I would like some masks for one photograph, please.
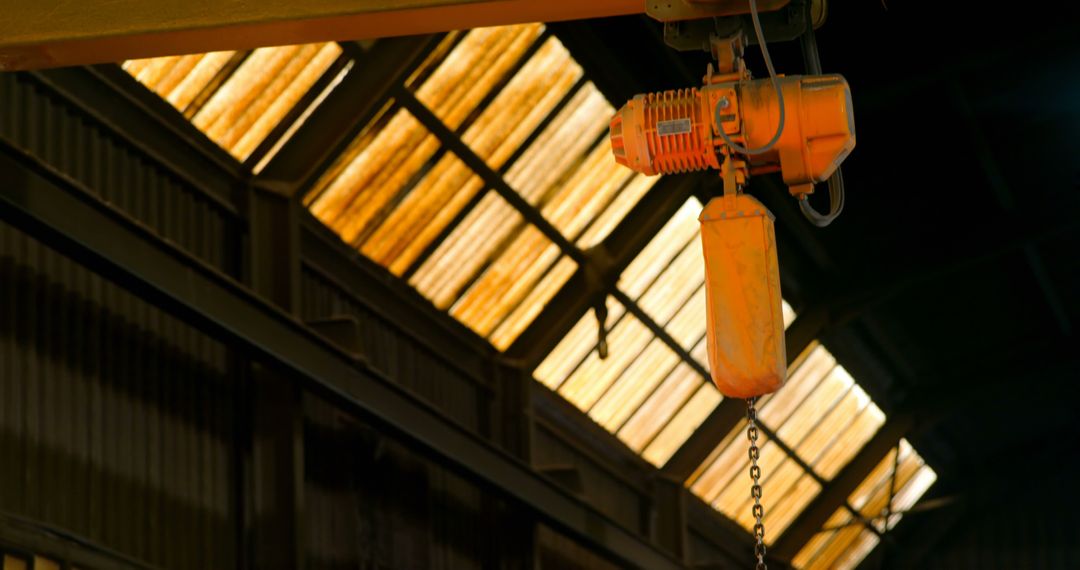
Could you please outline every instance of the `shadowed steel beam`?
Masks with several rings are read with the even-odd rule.
[[[481,177],[486,184],[508,203],[528,222],[533,225],[548,239],[559,247],[562,252],[581,264],[586,263],[584,254],[571,242],[535,207],[513,189],[506,181],[466,144],[410,91],[402,86],[396,86],[393,93],[400,103],[406,109],[446,147],[452,152],[467,166]]]
[[[513,189],[500,174],[493,169],[452,131],[426,106],[415,97],[406,87],[396,87],[393,94],[403,106],[465,164],[482,178],[487,185],[515,209],[526,221],[534,226],[561,250],[563,254],[571,258],[588,272],[604,275],[601,287],[614,296],[629,311],[685,362],[696,369],[702,376],[707,376],[707,370],[699,363],[660,326],[633,301],[613,286],[618,275],[610,271],[610,261],[583,251],[548,220],[538,208],[530,203]]]
[[[1017,199],[1003,173],[977,117],[963,88],[956,79],[948,82],[952,100],[969,133],[970,146],[975,152],[987,183],[992,191],[999,206],[1004,212],[1014,212]],[[1029,244],[1024,247],[1024,256],[1036,282],[1062,334],[1068,336],[1073,328],[1062,299],[1045,267],[1040,253],[1034,244]]]
[[[269,162],[256,178],[286,194],[294,194],[307,185],[343,151],[378,111],[387,99],[392,88],[404,81],[412,70],[438,43],[440,35],[393,38],[377,42],[369,51],[349,50],[347,54],[353,58],[353,65],[340,82],[326,97]]]
[[[582,317],[591,308],[602,302],[622,272],[643,248],[693,194],[701,178],[693,175],[664,176],[645,195],[601,244],[586,251],[586,256],[592,261],[586,266],[581,266],[547,304],[543,311],[506,351],[506,356],[518,362],[528,370],[534,369]]]
[[[519,460],[485,442],[413,396],[369,366],[338,349],[291,316],[263,300],[243,286],[188,255],[45,166],[5,146],[0,146],[0,218],[197,328],[260,357],[297,380],[306,389],[353,414],[361,415],[419,448],[434,459],[522,505],[542,521],[599,550],[625,566],[663,569],[684,567],[640,535],[626,529],[547,480]]]
[[[63,2],[56,0],[9,0],[4,7],[4,16],[0,23],[0,71],[112,62],[136,58],[325,41],[352,40],[422,34],[485,26],[595,18],[644,12],[645,3],[640,0],[366,0],[335,0],[235,2],[168,0],[148,3],[143,0],[89,0],[82,2]]]
[[[323,98],[341,81],[355,63],[353,58],[342,52],[331,64],[312,84],[307,91],[296,102],[243,162],[245,169],[250,170],[258,169],[283,144],[283,137],[296,128],[298,121],[303,121],[305,116],[316,110],[312,106],[317,104]]]
[[[485,191],[476,193],[469,201],[424,249],[401,276],[402,281],[409,282],[414,275],[452,234],[487,194]],[[504,177],[510,169],[532,146],[542,133],[546,132],[548,127],[567,105],[571,102],[588,80],[583,77],[578,80],[549,113],[536,127],[533,131],[501,166],[497,172]]]
[[[1015,506],[1018,497],[1030,497],[1033,492],[1031,465],[1046,466],[1037,473],[1037,480],[1051,488],[1058,489],[1072,484],[1074,468],[1068,461],[1062,461],[1062,457],[1075,457],[1078,451],[1074,432],[1065,434],[1049,443],[1042,438],[1027,441],[984,459],[957,474],[954,478],[953,493],[939,493],[936,499],[920,500],[885,538],[894,546],[888,559],[888,568],[920,568],[929,566],[928,558],[948,548],[957,532],[972,532],[972,522],[997,515],[1011,503]],[[935,502],[940,505],[944,502],[942,508],[931,508]],[[986,465],[994,465],[995,469],[986,469]]]
[[[837,509],[846,505],[848,497],[911,429],[914,422],[911,416],[904,414],[894,414],[877,432],[871,439],[837,475],[834,479],[824,486],[819,494],[782,535],[769,551],[780,559],[789,560],[819,531],[828,519]]]
[[[232,157],[212,143],[162,99],[142,86],[117,66],[96,66],[58,69],[33,72],[29,75],[124,140],[135,141],[140,152],[220,207],[239,217],[240,212],[236,181],[241,178],[241,168]]]

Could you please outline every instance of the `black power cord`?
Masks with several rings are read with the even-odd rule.
[[[818,227],[825,227],[829,225],[840,215],[844,206],[845,192],[844,181],[841,169],[839,165],[827,181],[830,201],[830,210],[826,215],[818,212],[810,205],[806,195],[802,196],[799,201],[800,212],[814,225]],[[813,0],[806,0],[805,4],[806,16],[806,29],[801,37],[801,45],[807,74],[820,75],[822,71],[813,24],[812,6]]]

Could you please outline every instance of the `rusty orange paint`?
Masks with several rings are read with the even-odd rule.
[[[140,58],[342,40],[354,40],[430,33],[487,26],[537,22],[549,22],[643,13],[646,5],[640,0],[371,0],[313,0],[302,2],[286,0],[227,2],[176,0],[149,2],[142,0],[89,0],[82,2],[43,2],[32,0],[7,0],[0,22],[0,71],[5,71],[113,62]]]
[[[773,218],[772,214],[752,196],[742,194],[713,198],[699,216],[705,265],[708,358],[712,380],[725,397],[746,398],[770,393],[780,388],[786,377],[786,357],[783,316]]]
[[[611,120],[611,142],[616,161],[636,171],[651,175],[720,168],[718,155],[728,152],[716,129],[722,128],[736,142],[753,148],[760,147],[771,139],[777,128],[779,105],[770,79],[743,81],[736,74],[711,78],[705,87],[639,95],[627,103]],[[784,98],[786,119],[782,135],[771,151],[746,157],[748,174],[779,170],[792,193],[798,195],[812,192],[813,184],[825,181],[855,146],[855,135],[850,90],[844,78],[838,75],[792,76],[779,79]]]
[[[724,196],[711,201],[699,217],[706,269],[707,347],[712,379],[721,393],[728,397],[745,398],[771,393],[781,387],[786,377],[786,353],[773,217],[755,198],[739,193],[749,176],[779,170],[791,193],[799,197],[813,192],[813,184],[827,180],[854,147],[855,137],[850,88],[841,75],[779,77],[786,119],[781,133],[772,148],[750,155],[738,154],[724,142],[720,129],[734,142],[752,149],[762,148],[774,137],[779,123],[780,101],[772,80],[751,80],[741,60],[735,60],[724,74],[707,73],[703,87],[637,95],[610,120],[611,145],[616,162],[648,175],[719,169],[724,182]]]
[[[669,0],[650,0],[645,2],[647,15],[662,22],[685,21],[716,17],[734,16],[748,13],[748,4],[746,0],[684,0],[673,2]],[[758,0],[757,7],[760,12],[775,11],[789,4],[790,0]]]

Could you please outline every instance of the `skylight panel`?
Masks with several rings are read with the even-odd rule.
[[[845,506],[838,509],[815,536],[798,552],[792,562],[798,568],[814,569],[823,568],[855,568],[879,542],[878,534],[890,531],[936,480],[936,475],[906,440],[901,440],[897,448],[888,454],[850,495]],[[858,518],[852,514],[848,505],[858,513]],[[866,524],[873,525],[873,530],[867,528]]]
[[[341,56],[342,50],[335,42],[292,46],[258,48],[250,52],[220,52],[129,61],[121,64],[125,70],[184,114],[198,129],[240,161],[246,160],[293,110],[307,93]]]

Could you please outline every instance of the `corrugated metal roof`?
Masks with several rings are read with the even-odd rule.
[[[614,298],[607,299],[610,355],[602,360],[595,349],[600,329],[593,314],[585,315],[534,372],[537,379],[573,403],[649,461],[661,467],[723,398],[697,371]],[[683,206],[624,271],[617,286],[704,367],[705,363],[704,278],[697,218],[702,205],[693,197]]]
[[[767,438],[761,447],[764,494],[771,499],[764,523],[771,529],[767,540],[774,541],[820,490],[819,480],[830,481],[855,455],[884,422],[885,416],[824,347],[816,345],[789,374],[788,383],[775,394],[763,398],[759,405],[759,420],[797,453],[799,459],[814,470],[813,474],[807,472]],[[723,441],[689,481],[691,490],[748,529],[755,523],[750,515],[750,502],[741,484],[749,466],[743,434],[747,425],[742,421]]]
[[[901,440],[900,445],[877,465],[873,471],[848,498],[848,504],[859,514],[857,519],[847,507],[837,510],[825,524],[822,530],[802,548],[793,561],[796,567],[809,569],[828,568],[855,568],[879,542],[879,534],[894,528],[907,510],[911,508],[936,480],[936,475],[906,440]],[[866,520],[873,526],[873,530],[867,527]]]
[[[600,243],[657,181],[618,166],[612,159],[605,129],[614,110],[562,45],[540,24],[458,31],[446,35],[403,84],[410,105],[391,98],[308,190],[303,203],[344,241],[416,288],[419,292],[500,349],[510,347],[578,268],[573,254]],[[723,400],[706,376],[704,275],[697,217],[702,204],[691,198],[623,271],[607,304],[606,334],[611,353],[603,360],[596,351],[600,328],[593,313],[585,314],[533,373],[538,380],[567,399],[651,463],[661,467]],[[760,443],[769,542],[776,540],[885,422],[885,415],[825,348],[814,343],[800,358],[783,389],[759,402],[761,423],[782,445],[764,435]],[[292,108],[343,55],[334,43],[127,62],[124,68],[171,103],[209,136],[243,161],[286,116],[303,121]],[[879,515],[893,459],[886,459],[798,556],[798,566],[855,565],[876,543],[879,536],[853,517],[852,509],[869,518]],[[747,529],[752,528],[743,422],[728,434],[686,483],[690,490]],[[452,131],[474,155],[505,180],[511,190],[540,213],[558,235],[530,223],[518,208],[487,183],[432,130]],[[933,473],[904,441],[893,511],[907,509],[933,481]],[[784,302],[785,326],[793,322],[796,313]],[[269,66],[278,74],[254,73]]]
[[[501,196],[485,187],[484,182],[405,109],[391,101],[381,116],[372,122],[315,185],[305,200],[312,212],[362,253],[408,280],[418,291],[502,350],[519,336],[578,267],[577,263]],[[622,169],[611,160],[605,127],[614,110],[591,83],[583,80],[583,71],[557,39],[535,24],[473,30],[448,36],[409,81],[417,100],[460,136],[469,149],[504,177],[509,186],[537,210],[570,242],[583,249],[600,242],[656,181]]]
[[[138,80],[171,104],[212,140],[239,160],[245,161],[289,113],[341,55],[343,51],[335,42],[294,46],[260,48],[245,52],[230,51],[126,61],[121,66]]]
[[[601,360],[596,350],[598,326],[594,315],[585,315],[535,371],[536,378],[566,398],[652,463],[661,467],[723,399],[709,382],[615,300],[608,299],[609,357]],[[763,487],[769,503],[765,519],[770,543],[780,536],[821,490],[821,481],[828,482],[848,463],[885,422],[885,415],[847,372],[823,346],[814,343],[792,368],[785,388],[760,400],[759,419],[787,445],[778,446],[763,434],[760,465],[764,474]],[[695,199],[690,199],[624,271],[617,286],[689,353],[703,369],[706,365],[702,251],[697,216],[703,206]],[[742,421],[719,444],[686,484],[694,493],[749,530],[753,524],[745,476],[749,465]],[[790,306],[784,303],[785,326],[796,318]],[[783,447],[793,449],[799,460],[786,454]]]
[[[417,290],[502,350],[520,335],[578,267],[571,254],[492,189],[410,111],[391,99],[306,193],[303,203],[346,242],[412,284]],[[602,241],[656,181],[636,174],[612,162],[605,128],[614,110],[559,41],[538,23],[449,33],[407,80],[404,87],[476,155],[502,176],[510,187],[572,245],[582,251]],[[335,43],[128,61],[123,68],[175,106],[200,130],[239,159],[244,161],[283,119],[299,116],[293,108],[335,61],[346,58]]]

